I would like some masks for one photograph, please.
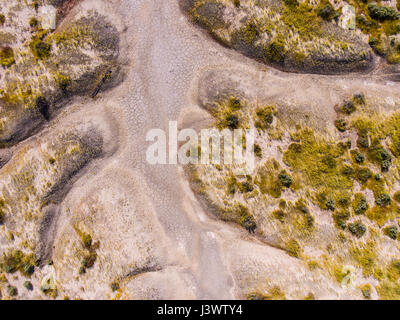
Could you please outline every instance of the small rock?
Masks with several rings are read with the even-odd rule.
[[[50,5],[46,5],[48,6],[44,6],[40,7],[39,14],[41,18],[41,24],[43,29],[48,30],[55,30],[56,28],[56,23],[57,9]]]
[[[352,5],[344,4],[342,8],[342,14],[339,20],[339,26],[344,29],[350,30],[354,30],[356,26],[356,16],[355,9]]]

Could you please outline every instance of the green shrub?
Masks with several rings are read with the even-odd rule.
[[[337,227],[344,230],[346,227],[346,222],[350,217],[350,212],[347,210],[341,210],[343,211],[339,211],[333,214],[333,219]]]
[[[120,285],[119,283],[115,281],[116,282],[111,283],[111,290],[114,292],[120,289]]]
[[[365,196],[362,195],[359,200],[356,204],[354,211],[356,215],[364,214],[368,208],[368,203],[365,197]]]
[[[23,275],[28,276],[32,275],[34,272],[34,264],[36,263],[34,254],[25,254],[19,250],[13,250],[6,253],[4,253],[0,263],[0,268],[8,273],[14,273],[20,271]]]
[[[257,157],[260,158],[262,157],[262,151],[261,147],[257,144],[254,144],[254,152]]]
[[[38,26],[39,21],[34,17],[33,17],[29,20],[29,24],[31,28],[32,27],[33,28]]]
[[[364,298],[366,299],[370,299],[371,297],[371,285],[369,284],[364,284],[366,285],[362,285],[360,288],[362,292]]]
[[[325,20],[327,21],[331,21],[333,19],[337,18],[339,15],[334,9],[332,5],[329,3],[328,3],[323,7],[318,9],[317,12],[318,16],[319,16]]]
[[[237,129],[239,126],[239,119],[237,115],[233,114],[228,114],[225,118],[226,126],[230,128],[232,130]]]
[[[246,182],[241,183],[239,186],[239,188],[242,193],[246,193],[250,192],[254,190],[254,186],[249,182],[246,181]]]
[[[343,119],[339,119],[335,121],[335,125],[337,129],[341,132],[342,132],[346,131],[347,127],[347,124],[345,120]]]
[[[284,45],[282,42],[274,41],[270,43],[269,43],[266,49],[265,50],[265,54],[264,54],[268,61],[279,64],[283,64],[286,54],[286,50]]]
[[[364,105],[366,101],[365,98],[365,97],[363,93],[356,93],[358,94],[354,94],[352,98],[352,101],[356,104]]]
[[[233,3],[235,7],[240,7],[241,3],[240,0],[233,0]]]
[[[384,160],[383,162],[382,160],[381,167],[381,171],[383,172],[385,172],[389,171],[390,165],[391,167],[391,160]]]
[[[375,201],[377,205],[383,207],[387,206],[391,204],[391,199],[389,195],[387,194],[382,194],[378,196]]]
[[[18,295],[18,291],[16,287],[12,286],[8,286],[7,290],[8,294],[10,297],[14,297]]]
[[[354,101],[345,101],[343,105],[340,107],[340,111],[345,114],[349,115],[356,111],[356,108],[354,103],[352,102]]]
[[[275,106],[264,106],[266,107],[258,108],[256,111],[257,121],[256,119],[255,126],[259,129],[264,130],[270,127],[270,126],[273,122],[275,110]]]
[[[3,25],[5,22],[5,18],[4,14],[0,14],[0,25]]]
[[[366,227],[360,222],[356,222],[352,223],[349,223],[348,226],[349,231],[358,238],[360,238],[364,235],[366,231]]]
[[[31,282],[29,281],[25,281],[23,285],[24,285],[24,286],[28,291],[32,291],[33,290],[33,286]]]
[[[365,148],[365,149],[369,147],[369,140],[367,135],[360,135],[357,140],[357,145],[361,148]]]
[[[362,184],[366,183],[372,176],[372,172],[367,168],[365,167],[360,167],[355,170],[355,176],[356,180],[360,182]]]
[[[385,6],[381,6],[374,4],[369,4],[368,6],[368,10],[371,17],[372,18],[380,21],[389,20],[396,20],[400,18],[400,14],[394,9],[390,7]]]
[[[14,53],[12,48],[10,47],[4,47],[0,49],[0,65],[3,67],[7,68],[14,64],[15,62]]]
[[[383,229],[385,235],[386,235],[392,239],[395,240],[397,239],[398,229],[396,226],[390,226]]]
[[[280,173],[278,177],[282,185],[288,188],[291,186],[292,182],[292,178],[284,171]]]
[[[335,209],[335,202],[333,200],[329,199],[330,200],[327,200],[326,204],[326,208],[329,210],[334,211]]]
[[[298,0],[284,0],[285,5],[286,5],[290,7],[295,7],[299,5],[299,4]]]
[[[273,217],[277,219],[278,220],[283,223],[284,221],[285,214],[283,210],[279,209],[272,211],[272,213]]]
[[[354,156],[354,160],[359,164],[363,163],[365,160],[365,156],[361,153],[356,151],[355,155]]]
[[[300,245],[295,239],[292,239],[288,241],[286,245],[286,250],[289,255],[296,258],[300,257],[301,253],[302,253],[302,249]]]
[[[49,57],[51,52],[51,45],[43,41],[39,40],[35,39],[37,40],[32,41],[30,45],[30,47],[35,57],[39,59],[45,59]]]
[[[230,109],[234,110],[238,110],[242,108],[242,105],[240,100],[234,97],[231,97],[229,100],[228,105]]]

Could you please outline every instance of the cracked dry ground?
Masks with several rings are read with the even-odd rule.
[[[0,8],[1,71],[0,76],[0,291],[2,299],[338,299],[400,299],[399,193],[400,95],[398,88],[400,52],[398,11],[395,0],[378,4],[349,1],[356,9],[356,31],[338,27],[344,1],[318,2],[231,0],[168,1],[150,0],[51,0],[33,1],[11,0]],[[179,128],[256,128],[256,172],[246,176],[237,175],[231,166],[199,166],[149,165],[146,161],[146,133],[155,127],[168,131],[169,120],[178,120]],[[49,4],[58,10],[56,30],[42,30],[40,11]],[[254,235],[245,230],[249,225],[256,227]]]

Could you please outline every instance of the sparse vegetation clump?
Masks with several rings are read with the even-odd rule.
[[[380,21],[391,20],[398,20],[400,17],[400,13],[391,7],[384,6],[380,6],[375,4],[370,4],[369,3],[368,8],[369,13],[372,18]]]
[[[289,255],[293,257],[298,258],[301,256],[302,252],[302,248],[300,244],[294,239],[292,239],[288,241],[286,245],[286,250]]]
[[[83,232],[76,228],[76,231],[80,237],[82,246],[85,251],[82,258],[81,265],[79,269],[79,274],[83,274],[86,273],[87,269],[89,269],[93,267],[97,259],[97,253],[96,251],[99,247],[100,243],[98,242],[93,243],[93,241],[91,235],[85,232]]]
[[[361,222],[357,221],[359,222],[350,223],[348,226],[349,231],[358,238],[360,238],[364,235],[366,231],[366,228]]]
[[[32,291],[33,290],[33,286],[31,282],[29,281],[25,281],[24,283],[24,287],[29,291]]]
[[[369,300],[370,298],[371,300],[371,285],[369,284],[365,284],[360,287],[362,294],[364,298]]]
[[[5,68],[9,68],[11,66],[15,63],[14,52],[12,48],[7,46],[0,49],[0,65]]]
[[[256,119],[255,126],[257,128],[263,130],[267,129],[272,124],[274,117],[276,113],[276,108],[273,106],[265,106],[267,107],[258,108],[256,111],[257,121]]]
[[[345,120],[343,119],[339,119],[335,121],[335,125],[337,129],[341,132],[343,132],[347,130],[347,124]]]
[[[292,184],[292,178],[284,171],[280,173],[278,177],[280,181],[283,186],[289,188]]]
[[[51,52],[51,44],[48,43],[39,39],[36,39],[31,42],[30,47],[35,57],[39,59],[45,59],[49,57]]]
[[[355,195],[355,198],[353,204],[353,210],[356,215],[364,214],[367,210],[369,207],[368,203],[365,196],[363,194],[359,193]]]
[[[378,196],[375,201],[377,205],[381,207],[385,207],[391,204],[391,199],[389,195],[387,194],[382,194]]]
[[[340,107],[340,111],[345,114],[349,115],[356,111],[356,107],[353,101],[345,101],[343,105]]]
[[[339,17],[339,13],[335,11],[335,10],[332,5],[328,2],[327,1],[325,5],[321,0],[319,8],[317,10],[318,16],[319,16],[325,20],[330,21]]]
[[[267,158],[263,155],[257,161],[256,170],[252,176],[236,175],[227,167],[218,168],[218,179],[207,181],[209,185],[204,187],[203,194],[210,197],[219,207],[223,219],[236,221],[246,228],[244,221],[248,220],[260,228],[259,236],[265,235],[291,256],[306,260],[313,259],[333,277],[339,276],[343,283],[349,283],[357,276],[356,267],[363,269],[363,277],[373,277],[383,285],[391,282],[396,274],[388,267],[389,257],[382,257],[378,254],[381,243],[387,236],[394,240],[399,238],[397,228],[394,222],[399,216],[400,209],[398,205],[400,198],[394,191],[398,177],[400,150],[400,116],[397,111],[381,117],[371,117],[368,112],[371,107],[363,93],[356,93],[349,99],[350,103],[335,108],[346,123],[347,134],[331,135],[330,131],[323,132],[295,121],[286,127],[288,134],[284,139],[269,137],[269,131],[282,124],[280,116],[282,111],[278,105],[266,110],[243,99],[238,99],[237,108],[222,102],[221,110],[229,110],[240,115],[248,127],[258,127],[259,140],[270,149],[271,145],[276,146],[278,156]],[[329,229],[333,237],[326,244],[318,235],[321,230],[321,215],[332,219],[332,226],[323,226]],[[308,249],[317,241],[322,241],[326,255],[317,257],[307,257]],[[210,185],[220,185],[218,181],[222,177],[228,187],[220,199],[211,194],[217,190]],[[362,294],[367,299],[371,298],[371,291],[363,287]],[[219,115],[221,111],[212,110],[212,113]],[[339,136],[340,141],[335,140]]]
[[[367,45],[353,37],[348,37],[342,30],[331,22],[338,18],[339,14],[328,1],[321,1],[317,6],[313,6],[309,3],[289,0],[276,3],[271,1],[250,3],[250,2],[231,3],[220,0],[198,0],[193,2],[189,13],[194,21],[205,27],[214,37],[225,45],[233,48],[249,56],[283,69],[319,73],[332,73],[369,68],[371,61],[371,53]],[[229,11],[229,18],[224,14]],[[234,19],[237,23],[232,23]]]
[[[10,297],[14,297],[18,295],[18,291],[16,287],[14,286],[8,286],[7,288],[7,292]]]
[[[6,253],[3,253],[3,255],[0,259],[0,267],[4,272],[9,273],[14,273],[18,271],[25,276],[30,276],[34,273],[35,269],[36,261],[34,254],[26,254],[19,250],[12,250]]]
[[[285,294],[281,289],[281,288],[277,286],[273,286],[267,294],[256,292],[252,292],[247,295],[247,300],[286,300],[286,298]]]
[[[112,282],[110,286],[112,291],[114,292],[120,289],[120,285],[119,282],[115,281],[113,282]]]
[[[35,17],[32,17],[29,21],[29,23],[30,27],[34,28],[38,26],[39,22]]]
[[[383,229],[385,235],[386,235],[392,239],[395,240],[397,239],[398,229],[396,226],[390,226]]]

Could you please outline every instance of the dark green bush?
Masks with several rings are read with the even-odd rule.
[[[118,282],[115,282],[111,283],[111,288],[113,292],[114,292],[120,289],[120,286]]]
[[[12,48],[10,47],[4,47],[0,49],[0,65],[6,68],[7,68],[14,64],[15,62],[14,56],[14,52]]]
[[[281,172],[278,177],[282,185],[288,188],[291,186],[292,182],[292,178],[285,172]]]
[[[325,20],[327,21],[331,21],[333,19],[338,17],[339,15],[334,9],[332,5],[329,3],[328,3],[323,7],[318,9],[317,12],[318,16],[319,16]]]
[[[252,184],[248,182],[244,182],[240,184],[240,190],[242,193],[246,193],[250,192],[254,190],[254,188]]]
[[[282,64],[285,58],[286,52],[284,44],[276,41],[270,43],[267,47],[265,51],[265,57],[266,57],[268,61],[280,64]]]
[[[365,213],[368,208],[368,204],[366,198],[364,197],[362,198],[361,198],[355,209],[355,213],[358,215]]]
[[[32,17],[29,21],[29,24],[32,28],[37,27],[39,22],[38,21],[36,18]]]
[[[329,210],[334,211],[335,209],[335,202],[333,200],[329,199],[330,200],[327,200],[326,204],[326,208]]]
[[[340,107],[340,111],[348,115],[356,111],[356,109],[355,104],[351,101],[345,101],[343,105]]]
[[[225,119],[226,125],[232,130],[237,129],[239,126],[239,120],[238,116],[237,116],[233,114],[228,114]]]
[[[254,144],[254,152],[257,157],[261,158],[262,156],[262,151],[261,147],[257,144]]]
[[[39,59],[44,59],[49,57],[51,52],[51,45],[43,41],[39,40],[35,40],[31,42],[30,47],[34,55]]]
[[[363,163],[365,160],[365,156],[361,153],[357,152],[354,157],[355,161],[359,164]]]
[[[25,281],[23,285],[24,285],[24,286],[27,290],[31,291],[33,290],[33,286],[31,282],[29,281]]]
[[[342,119],[339,119],[335,121],[335,125],[337,129],[341,132],[342,132],[346,131],[347,127],[347,125],[346,121]]]
[[[372,173],[369,169],[365,167],[360,167],[362,168],[357,168],[355,172],[355,176],[356,180],[360,182],[361,183],[365,183],[372,177]]]
[[[371,17],[372,18],[380,21],[389,20],[396,20],[400,18],[400,14],[394,9],[390,7],[385,6],[381,6],[374,4],[369,4],[368,6],[368,10]]]
[[[363,93],[356,93],[358,94],[354,94],[352,100],[355,102],[353,103],[360,104],[365,104],[366,100],[365,102],[365,97]]]
[[[367,135],[361,135],[358,137],[357,144],[360,148],[365,148],[365,149],[369,147],[369,140]]]
[[[384,233],[384,234],[391,238],[391,239],[395,240],[397,239],[398,229],[396,226],[390,226],[383,229]]]
[[[387,206],[391,204],[391,199],[389,195],[387,194],[382,194],[378,196],[375,201],[377,205],[383,207]]]
[[[389,169],[391,165],[391,160],[384,160],[381,165],[381,168],[382,172],[387,172]]]
[[[364,235],[366,231],[366,227],[360,222],[356,222],[352,223],[349,223],[348,226],[349,231],[358,238],[360,238]]]
[[[18,291],[16,287],[12,286],[8,286],[7,290],[8,294],[10,297],[14,297],[18,295]]]
[[[343,210],[333,214],[333,219],[337,227],[338,227],[344,230],[346,227],[346,222],[350,217],[350,212],[347,210]]]

